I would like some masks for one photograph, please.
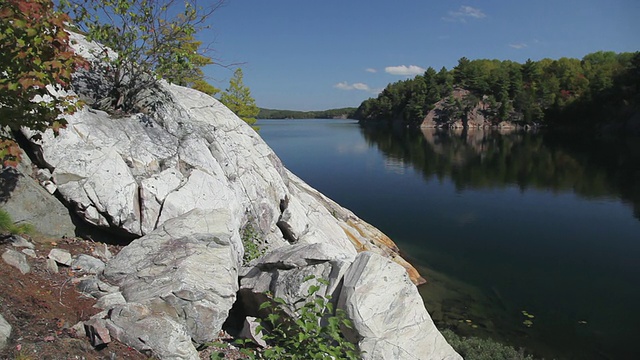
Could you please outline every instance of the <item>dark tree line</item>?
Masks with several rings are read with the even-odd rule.
[[[343,108],[315,111],[306,111],[284,110],[271,109],[261,108],[257,116],[260,119],[324,119],[347,118],[351,118],[356,108],[352,108]]]
[[[585,56],[582,60],[569,58],[562,58],[557,60],[545,59],[538,61],[528,60],[522,64],[513,61],[460,59],[451,71],[443,67],[439,72],[430,67],[424,73],[413,78],[390,84],[375,98],[371,98],[363,102],[354,115],[358,120],[389,121],[400,121],[409,125],[419,125],[430,110],[434,109],[438,101],[444,101],[445,116],[458,117],[472,108],[481,100],[486,106],[485,116],[494,122],[506,120],[524,123],[553,124],[563,123],[580,125],[607,122],[628,118],[640,110],[640,53],[619,53],[599,51]],[[467,95],[461,99],[453,97],[454,89],[466,90]]]

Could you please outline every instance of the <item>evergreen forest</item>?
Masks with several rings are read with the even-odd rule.
[[[315,111],[306,111],[284,110],[271,109],[261,108],[257,116],[260,119],[324,119],[351,118],[356,109],[357,108],[352,108],[343,108]]]
[[[375,98],[366,99],[354,113],[354,118],[363,121],[389,121],[400,122],[408,126],[419,126],[427,114],[438,107],[440,116],[449,120],[464,119],[480,102],[484,118],[493,124],[503,121],[508,121],[520,124],[586,126],[622,122],[638,115],[640,108],[640,52],[622,53],[600,51],[584,56],[581,60],[576,58],[544,59],[537,61],[528,60],[523,64],[512,61],[461,58],[451,71],[443,67],[438,71],[430,67],[422,75],[390,84]],[[453,96],[462,91],[464,96]]]

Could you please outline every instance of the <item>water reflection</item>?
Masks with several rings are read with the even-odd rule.
[[[518,347],[522,346],[547,359],[640,359],[640,349],[633,345],[638,334],[640,293],[639,193],[640,141],[632,138],[595,136],[543,131],[537,133],[465,131],[415,131],[387,128],[362,128],[352,121],[330,120],[286,121],[271,120],[261,124],[261,134],[291,170],[310,184],[391,236],[429,281],[419,289],[436,324],[464,335],[491,337]],[[535,315],[533,326],[526,326],[523,311]],[[620,199],[636,208],[636,220],[631,215],[631,207],[621,204]]]
[[[377,125],[373,126],[361,126],[361,131],[369,145],[375,146],[396,163],[407,163],[423,174],[426,180],[450,178],[459,192],[468,189],[502,188],[516,185],[523,191],[530,189],[550,190],[555,192],[570,191],[587,198],[610,198],[620,199],[633,207],[636,218],[640,219],[640,138],[609,137],[545,131],[488,130],[474,129],[454,129],[450,130],[432,129],[411,130]]]

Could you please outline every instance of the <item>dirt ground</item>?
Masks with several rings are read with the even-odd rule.
[[[13,328],[8,345],[0,354],[0,359],[42,360],[77,359],[93,360],[104,359],[122,359],[145,360],[150,358],[118,342],[113,342],[101,349],[94,349],[83,332],[78,334],[72,327],[77,323],[88,319],[100,311],[94,307],[95,299],[84,296],[75,289],[75,284],[82,274],[75,273],[68,268],[60,267],[60,273],[52,273],[46,269],[46,260],[49,252],[53,247],[68,250],[74,255],[80,253],[91,254],[94,242],[78,239],[38,239],[34,242],[37,258],[28,258],[32,269],[30,273],[23,274],[17,269],[0,261],[0,312]],[[14,248],[8,241],[0,241],[0,253],[4,253],[7,248]],[[111,245],[110,251],[117,253],[119,249]]]
[[[112,360],[121,359],[142,360],[155,359],[147,354],[143,354],[121,343],[114,341],[99,349],[94,348],[83,331],[76,332],[73,327],[80,322],[86,320],[100,311],[93,306],[97,300],[83,295],[75,289],[75,284],[84,276],[60,265],[59,273],[50,272],[46,266],[47,255],[52,248],[67,249],[72,255],[81,254],[91,254],[94,247],[105,245],[82,239],[59,239],[37,238],[32,240],[35,246],[36,258],[28,258],[32,269],[30,273],[23,274],[16,268],[0,260],[0,312],[13,328],[7,347],[0,354],[0,359],[17,360],[65,360],[69,359],[98,360]],[[200,359],[210,359],[213,353],[220,355],[213,358],[235,359],[243,358],[236,348],[225,346],[221,348],[209,347],[200,352]],[[0,255],[10,248],[21,251],[21,248],[14,248],[4,235],[0,235],[0,251]],[[112,254],[117,254],[122,247],[110,245],[109,249]],[[228,338],[220,343],[233,340]]]

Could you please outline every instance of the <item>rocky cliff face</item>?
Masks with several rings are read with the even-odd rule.
[[[116,118],[104,112],[86,108],[68,117],[68,125],[57,137],[48,131],[36,145],[40,166],[51,170],[51,177],[43,180],[55,185],[58,196],[84,221],[114,234],[112,240],[136,238],[100,271],[99,280],[111,285],[107,294],[101,291],[93,292],[94,296],[115,298],[114,302],[105,301],[104,312],[94,320],[114,337],[140,350],[150,350],[162,359],[197,359],[195,345],[214,340],[226,319],[241,287],[248,295],[268,289],[275,293],[285,284],[266,276],[260,281],[249,281],[265,271],[318,271],[319,276],[331,279],[335,301],[353,317],[356,324],[352,339],[366,351],[364,358],[431,359],[459,358],[434,327],[414,285],[423,281],[415,269],[401,257],[395,244],[380,231],[310,187],[288,171],[255,131],[215,99],[192,89],[162,83],[155,96],[155,111]],[[255,245],[268,254],[243,268],[244,245],[241,232],[248,224],[257,232],[259,240]],[[86,52],[92,45],[76,36],[77,51]],[[276,266],[264,265],[283,255],[296,265],[284,266],[285,260],[275,260]],[[320,247],[317,258],[312,257],[309,246]],[[388,285],[393,285],[392,296],[382,301],[387,295]],[[329,268],[316,269],[320,263],[327,263]]]
[[[518,128],[523,128],[528,129],[531,125],[523,126],[517,125],[509,121],[503,121],[495,119],[495,111],[491,111],[491,107],[486,101],[486,97],[472,103],[468,103],[471,96],[471,92],[464,89],[456,88],[452,94],[452,98],[457,104],[450,104],[448,99],[443,99],[437,102],[434,108],[428,112],[419,127],[426,128],[434,128],[457,129],[467,128],[474,129],[487,129],[510,130]]]

